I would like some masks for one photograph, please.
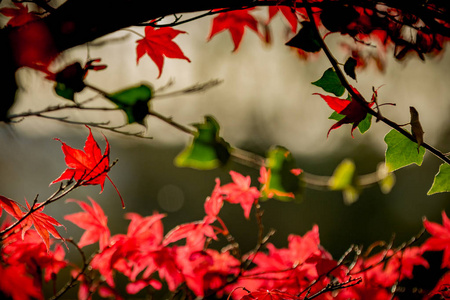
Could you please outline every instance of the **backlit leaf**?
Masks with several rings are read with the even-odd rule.
[[[355,166],[354,162],[348,159],[345,159],[345,160],[341,162],[335,170],[332,176],[329,181],[329,185],[332,190],[342,190],[353,183],[354,176],[355,172]]]
[[[424,155],[426,150],[421,146],[417,152],[417,143],[413,142],[403,135],[396,130],[392,129],[385,137],[384,139],[387,145],[387,148],[385,156],[386,158],[386,164],[390,172],[394,171],[403,167],[414,163],[420,166],[422,164]]]
[[[127,119],[129,124],[136,122],[144,125],[144,120],[147,115],[149,111],[148,105],[153,96],[153,89],[150,85],[144,84],[140,84],[142,85],[132,87],[107,95],[107,98],[117,105],[121,109],[126,113]]]
[[[320,79],[314,82],[312,82],[312,84],[322,88],[323,90],[327,92],[332,93],[338,97],[343,95],[345,91],[345,89],[342,85],[336,73],[333,68],[330,68],[325,71]]]
[[[332,176],[329,181],[329,186],[331,190],[340,190],[343,192],[344,202],[347,204],[352,204],[358,199],[359,195],[359,189],[355,181],[355,166],[354,162],[348,159],[343,160],[335,170]]]
[[[190,145],[186,148],[176,157],[174,162],[176,166],[183,167],[190,167],[190,168],[206,170],[216,168],[227,163],[230,156],[230,147],[228,143],[219,136],[220,127],[217,121],[211,116],[205,116],[205,123],[194,124],[193,126],[197,128],[197,132],[194,137]]]
[[[286,148],[279,146],[275,146],[268,151],[266,162],[267,172],[265,168],[264,169],[265,174],[261,174],[263,179],[260,179],[263,185],[261,189],[261,196],[264,198],[275,198],[284,201],[292,201],[295,197],[295,193],[298,193],[300,189],[300,183],[299,176],[302,170],[296,169],[295,160],[290,152]]]
[[[439,171],[435,177],[431,188],[428,192],[427,194],[430,195],[437,193],[446,192],[450,192],[450,165],[445,163],[440,165]]]

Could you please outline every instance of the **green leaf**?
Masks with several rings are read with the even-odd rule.
[[[205,116],[205,123],[192,124],[198,129],[192,141],[174,160],[175,165],[179,167],[188,167],[196,169],[205,170],[213,169],[225,164],[229,161],[231,147],[219,135],[220,126],[216,120],[211,116]]]
[[[306,52],[317,52],[321,50],[321,47],[319,42],[316,38],[314,33],[314,29],[310,22],[304,21],[306,22],[301,22],[302,27],[298,33],[291,40],[286,43],[287,46],[295,47],[305,51]]]
[[[72,89],[66,86],[64,83],[56,82],[54,89],[57,95],[72,101],[74,101],[74,99],[75,91]]]
[[[354,162],[348,159],[345,159],[338,165],[329,181],[329,185],[330,189],[335,190],[342,190],[349,186],[353,184],[353,182],[355,171],[355,166]]]
[[[353,57],[349,57],[345,63],[344,66],[344,70],[346,74],[355,80],[356,80],[356,75],[355,70],[357,63],[357,62]]]
[[[336,73],[333,68],[330,68],[325,71],[320,79],[314,82],[312,82],[312,84],[322,88],[322,89],[339,97],[343,95],[345,91],[345,89],[342,85]]]
[[[387,148],[385,156],[386,160],[386,164],[390,172],[394,171],[403,167],[414,163],[420,166],[422,164],[425,151],[424,147],[420,147],[418,152],[417,143],[413,142],[403,135],[394,129],[392,129],[385,137],[384,139],[387,145]]]
[[[368,113],[367,112],[366,118],[358,124],[358,128],[361,133],[362,134],[363,134],[368,130],[370,129],[371,125],[372,115]]]
[[[385,163],[383,162],[378,165],[377,170],[377,174],[378,178],[382,178],[378,182],[380,188],[383,194],[387,194],[391,191],[395,184],[396,180],[394,173],[390,172],[389,171]]]
[[[328,183],[331,190],[341,190],[343,194],[344,202],[347,204],[352,204],[358,199],[359,195],[359,189],[355,181],[355,170],[356,168],[354,162],[348,159],[345,159],[338,165]]]
[[[132,87],[105,96],[114,103],[121,109],[126,113],[127,119],[129,124],[136,122],[144,125],[144,118],[148,115],[149,111],[148,103],[152,99],[153,95],[153,89],[150,85],[142,84],[141,85]]]
[[[435,177],[432,186],[428,192],[427,194],[430,195],[437,193],[446,192],[450,192],[450,165],[445,163],[440,165],[439,171]]]
[[[268,174],[265,182],[261,189],[262,198],[275,198],[282,201],[291,201],[295,199],[295,194],[299,192],[301,187],[300,182],[299,175],[295,175],[292,170],[302,171],[296,168],[295,160],[289,150],[280,146],[274,146],[267,153],[266,165]]]

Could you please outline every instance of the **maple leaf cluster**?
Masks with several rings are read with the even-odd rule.
[[[441,269],[445,270],[450,267],[450,219],[442,212],[443,225],[424,220],[424,226],[431,236],[420,246],[406,246],[398,249],[390,248],[375,254],[356,255],[350,265],[344,259],[336,260],[320,243],[319,228],[316,224],[303,236],[290,234],[287,248],[278,248],[272,243],[264,242],[255,250],[242,254],[221,217],[220,212],[225,203],[241,205],[245,219],[249,219],[252,209],[260,219],[259,198],[267,196],[267,184],[275,191],[269,194],[276,194],[275,185],[269,183],[278,171],[262,167],[259,188],[252,186],[250,177],[230,170],[231,182],[224,184],[218,178],[211,194],[204,202],[205,215],[202,220],[181,224],[164,234],[163,219],[166,215],[156,212],[149,216],[131,213],[124,215],[130,222],[126,233],[112,235],[108,225],[108,219],[101,206],[90,197],[90,203],[71,199],[66,202],[78,204],[82,211],[66,215],[64,219],[73,223],[85,231],[76,246],[83,253],[85,247],[98,243],[98,250],[83,268],[71,265],[65,259],[64,240],[55,227],[62,226],[59,222],[42,212],[44,205],[34,202],[23,207],[14,200],[0,195],[0,213],[6,211],[7,217],[0,228],[1,244],[0,261],[0,293],[13,299],[43,299],[43,282],[54,281],[62,269],[70,268],[73,282],[79,282],[78,299],[91,299],[95,293],[104,298],[124,299],[118,288],[118,273],[127,278],[126,294],[133,295],[145,290],[160,290],[166,287],[170,292],[177,293],[186,288],[188,294],[196,297],[223,296],[228,295],[234,299],[378,299],[392,299],[394,288],[404,280],[413,278],[415,268],[430,268],[429,262],[423,257],[426,251],[443,251]],[[90,131],[83,150],[74,149],[61,142],[68,169],[51,183],[75,180],[78,185],[103,185],[109,170],[109,142],[103,155]],[[434,289],[428,292],[424,299],[436,296],[447,298],[450,279],[448,273],[443,276]],[[231,243],[220,251],[210,247],[221,238]],[[293,176],[299,176],[302,170],[293,168],[287,171]]]

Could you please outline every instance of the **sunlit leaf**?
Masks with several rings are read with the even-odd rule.
[[[329,186],[331,190],[340,190],[343,192],[344,202],[347,204],[351,204],[357,200],[359,196],[359,189],[355,181],[355,166],[354,162],[348,159],[343,160],[335,170],[332,176],[329,181]]]
[[[333,68],[330,68],[325,71],[320,79],[314,82],[312,82],[312,84],[322,88],[325,91],[333,94],[339,97],[343,95],[345,91],[345,89],[342,85],[336,73]]]
[[[345,188],[350,185],[352,185],[355,172],[355,166],[354,162],[348,159],[345,159],[345,160],[341,162],[335,170],[332,176],[329,181],[329,185],[332,190],[341,190]]]
[[[231,148],[228,143],[219,136],[220,127],[217,121],[211,116],[205,116],[205,123],[194,124],[193,126],[197,128],[197,132],[192,141],[175,159],[175,165],[181,167],[190,167],[190,168],[206,170],[216,168],[227,163],[230,156],[230,150]]]
[[[107,98],[117,105],[121,109],[126,113],[127,119],[129,124],[136,122],[144,125],[144,120],[147,115],[149,111],[149,102],[153,96],[153,89],[150,85],[144,84],[140,84],[142,85],[132,87],[107,95]]]
[[[387,145],[387,148],[385,156],[386,158],[386,164],[390,172],[394,171],[403,167],[414,163],[420,166],[422,164],[424,155],[426,150],[421,146],[417,151],[417,143],[413,142],[403,135],[396,130],[392,129],[385,137],[384,139]]]
[[[298,33],[290,40],[285,45],[298,48],[307,52],[317,52],[321,50],[321,47],[318,40],[316,38],[314,33],[313,26],[310,22],[302,22],[302,27]]]
[[[267,173],[261,189],[261,194],[263,198],[275,198],[284,201],[291,201],[295,198],[295,194],[299,192],[301,187],[299,176],[302,170],[296,169],[295,160],[290,152],[286,148],[279,146],[275,146],[269,150],[266,161]]]
[[[440,165],[439,171],[436,175],[434,179],[433,184],[431,188],[428,192],[427,194],[430,195],[437,193],[446,192],[450,192],[450,165],[445,163]]]

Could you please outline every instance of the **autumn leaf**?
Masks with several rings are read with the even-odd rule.
[[[47,248],[49,251],[50,243],[50,233],[54,237],[59,239],[64,240],[62,236],[58,232],[54,226],[64,226],[53,218],[43,213],[44,205],[42,207],[28,215],[26,219],[26,223],[22,230],[22,238],[24,238],[25,233],[32,225],[35,228],[40,237],[41,237]],[[28,210],[32,209],[27,200],[26,203]],[[38,204],[36,203],[33,207]]]
[[[421,124],[419,120],[419,115],[416,109],[412,106],[410,106],[410,114],[411,118],[410,121],[412,134],[415,139],[416,139],[417,143],[417,151],[418,153],[420,147],[423,142],[423,138],[424,132],[422,128]]]
[[[337,97],[324,95],[317,93],[312,94],[315,95],[319,95],[322,99],[326,101],[330,108],[334,110],[339,114],[343,115],[344,117],[332,126],[329,130],[327,136],[328,136],[331,130],[339,128],[342,124],[352,124],[351,134],[354,138],[353,133],[354,129],[363,121],[366,119],[368,113],[365,107],[357,101],[353,99],[349,101],[345,99],[341,99]],[[373,106],[374,102],[373,101],[365,104],[369,107]],[[360,94],[356,89],[352,88],[355,93]]]
[[[437,223],[431,222],[426,219],[424,219],[423,223],[424,227],[431,237],[426,240],[422,247],[423,251],[443,251],[443,256],[441,266],[441,268],[446,268],[450,267],[450,221],[445,211],[442,211],[441,215],[442,217],[442,225]]]
[[[247,27],[254,31],[263,39],[263,36],[258,29],[258,21],[249,12],[254,9],[252,8],[248,9],[225,12],[218,14],[213,20],[211,30],[207,40],[211,40],[216,34],[225,30],[229,30],[234,44],[233,52],[237,50],[242,40],[245,29]]]
[[[58,178],[51,182],[51,184],[65,180],[76,180],[81,185],[96,185],[100,184],[102,193],[103,190],[104,182],[107,177],[117,192],[121,200],[123,209],[125,207],[122,197],[117,188],[107,174],[110,171],[109,160],[110,149],[108,141],[105,136],[106,147],[103,155],[99,146],[94,139],[90,128],[86,126],[89,130],[89,134],[85,143],[84,151],[70,147],[59,139],[55,139],[62,143],[62,149],[65,156],[65,161],[68,167]]]
[[[86,203],[81,201],[73,200],[69,200],[66,202],[75,202],[82,208],[84,212],[80,212],[68,215],[63,218],[73,223],[79,227],[85,230],[78,244],[78,246],[81,248],[99,241],[101,251],[108,245],[110,237],[110,233],[109,229],[107,225],[107,218],[104,213],[101,207],[92,198],[88,197],[90,201],[92,206],[90,206]]]
[[[137,41],[136,54],[137,52],[137,64],[145,53],[154,61],[159,70],[158,79],[161,75],[164,62],[164,56],[168,58],[173,58],[184,59],[190,62],[190,59],[186,57],[178,45],[172,41],[177,35],[187,33],[184,31],[176,30],[169,27],[164,27],[155,29],[151,26],[147,26],[145,29],[145,37]]]
[[[12,216],[18,220],[23,216],[23,213],[17,203],[13,200],[3,196],[0,196],[0,206],[3,210],[0,210],[0,216],[2,215],[2,211],[5,210],[8,214]]]
[[[233,182],[225,185],[221,187],[221,191],[224,195],[224,200],[234,204],[239,203],[244,211],[244,216],[248,219],[250,215],[251,209],[253,205],[258,199],[260,197],[260,193],[256,187],[251,187],[251,180],[250,176],[244,176],[234,171],[230,171],[230,175],[232,178]]]
[[[288,22],[293,33],[297,32],[297,29],[299,21],[298,21],[297,17],[293,8],[287,6],[283,6],[279,5],[281,6],[269,6],[268,10],[269,14],[269,18],[267,22],[266,22],[268,25],[273,18],[280,11]]]

